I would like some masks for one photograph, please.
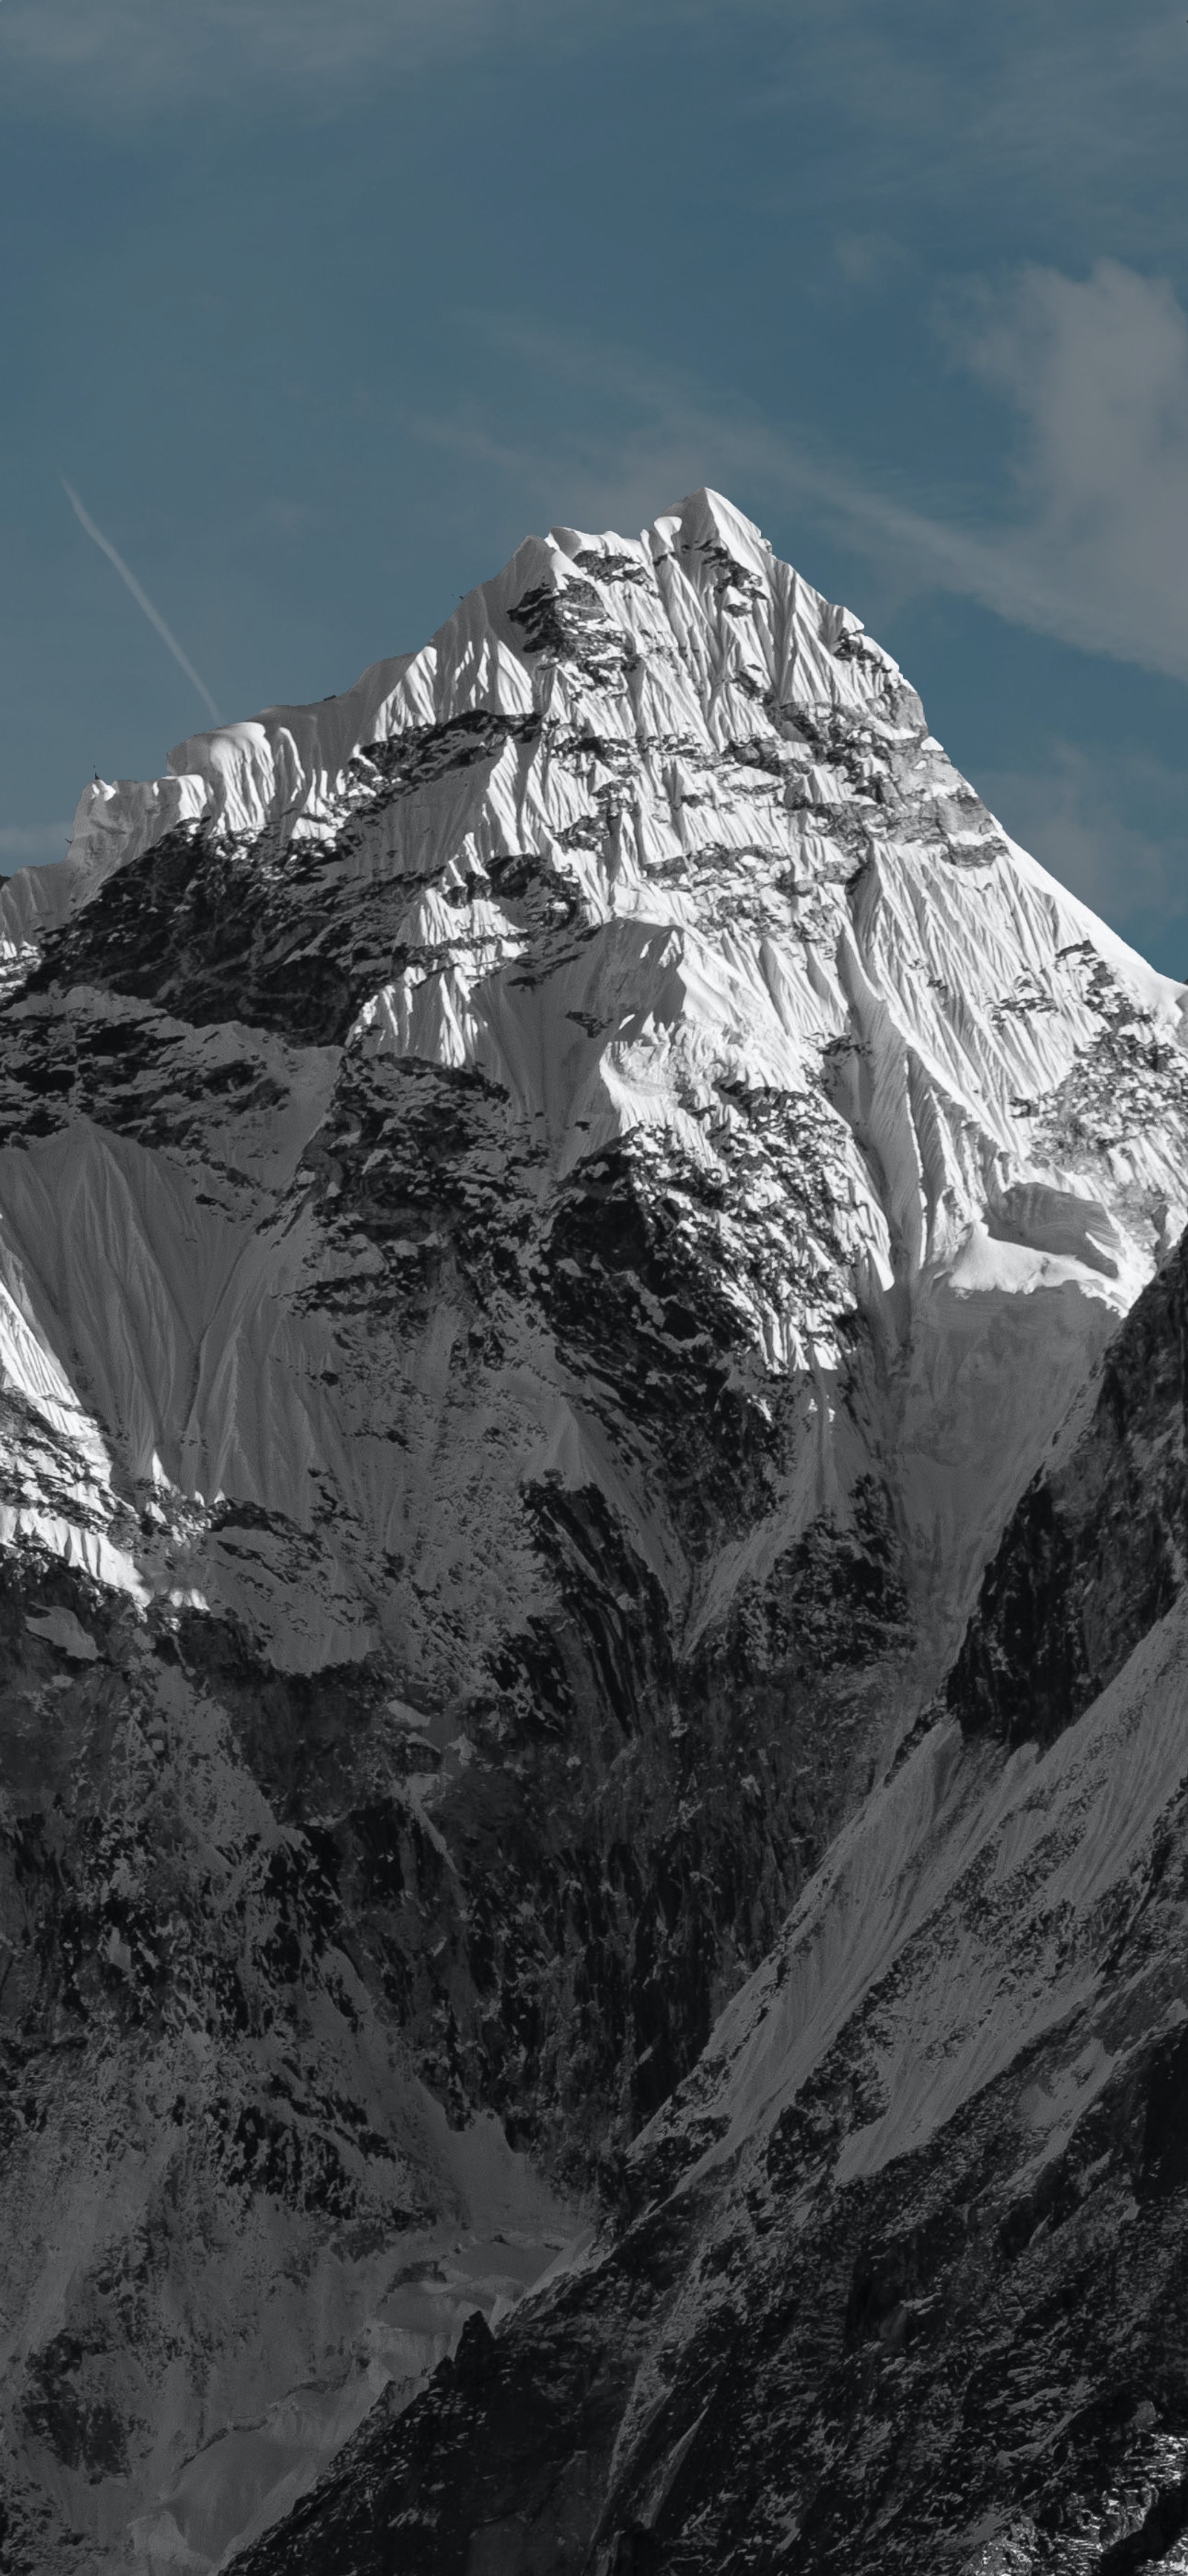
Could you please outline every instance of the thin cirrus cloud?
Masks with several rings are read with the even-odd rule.
[[[948,326],[953,353],[1014,416],[994,451],[1010,460],[997,491],[950,518],[910,505],[856,467],[823,460],[808,437],[793,436],[750,405],[724,402],[692,376],[574,336],[509,322],[484,324],[531,369],[589,391],[592,419],[549,443],[492,434],[480,421],[401,412],[405,427],[487,461],[524,487],[569,494],[591,523],[632,525],[684,488],[708,480],[764,506],[809,507],[854,549],[885,565],[900,588],[938,589],[976,601],[1009,622],[1180,680],[1188,677],[1188,319],[1169,284],[1105,260],[1081,281],[1033,265],[996,296],[971,298],[961,327]]]
[[[0,52],[12,78],[43,91],[53,105],[132,118],[176,101],[183,81],[188,104],[212,98],[228,103],[242,85],[254,108],[308,91],[323,105],[350,95],[360,72],[383,67],[399,71],[472,45],[504,40],[551,16],[546,0],[184,0],[52,0],[9,0],[0,19]]]
[[[1188,62],[1182,21],[1157,0],[1131,0],[1123,45],[1113,0],[1079,0],[1075,8],[1036,7],[1036,0],[997,0],[994,8],[955,18],[948,0],[903,0],[893,13],[873,0],[802,0],[783,70],[763,83],[762,106],[769,115],[797,119],[798,152],[813,151],[815,134],[833,140],[832,116],[839,109],[863,144],[845,174],[847,206],[891,192],[899,205],[953,195],[965,202],[975,181],[992,175],[1013,191],[1101,201],[1102,191],[1143,178],[1129,208],[1136,227],[1157,224],[1168,194],[1156,163],[1166,148],[1166,176],[1179,165]]]
[[[1050,185],[1056,163],[1062,185],[1133,160],[1174,125],[1185,68],[1182,30],[1158,0],[1131,0],[1124,47],[1110,0],[1079,0],[1076,10],[1036,10],[1035,0],[1004,0],[958,25],[949,0],[902,0],[892,18],[880,0],[733,1],[739,83],[758,113],[794,119],[797,139],[792,171],[817,137],[836,150],[838,116],[862,143],[846,167],[847,197],[944,189],[949,179],[968,189],[971,161],[1017,185],[1037,174]],[[0,15],[0,54],[11,77],[47,75],[56,104],[131,115],[176,100],[181,76],[189,98],[232,98],[241,82],[252,92],[253,112],[311,90],[322,107],[349,98],[360,70],[399,72],[477,46],[599,44],[609,31],[620,42],[657,28],[667,38],[721,22],[720,0],[6,0]]]

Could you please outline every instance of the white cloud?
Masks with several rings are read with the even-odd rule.
[[[984,540],[963,558],[969,588],[987,604],[1070,640],[1188,679],[1188,320],[1170,285],[1110,260],[1101,262],[1083,283],[1034,266],[994,306],[984,303],[980,324],[965,340],[966,361],[1021,414],[1024,436],[1015,476],[1019,510],[994,541]]]

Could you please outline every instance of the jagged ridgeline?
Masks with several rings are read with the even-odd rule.
[[[942,1830],[919,1780],[945,1780],[944,1828],[1036,1738],[1061,1737],[1179,1590],[1178,1521],[1140,1607],[1101,1644],[1081,1583],[1082,1672],[1033,1724],[1004,1677],[1021,1623],[1055,1616],[1012,1514],[1047,1514],[1071,1563],[1099,1504],[1026,1495],[1128,1310],[1167,1258],[1188,1213],[1188,1079],[1180,996],[1017,849],[950,765],[894,661],[704,491],[633,541],[561,530],[526,545],[419,653],[376,666],[340,699],[267,713],[181,745],[162,781],[87,791],[65,863],[13,880],[2,899],[0,1230],[4,2101],[9,2435],[4,2547],[18,2572],[212,2570],[275,2524],[287,2566],[483,2570],[733,2566],[706,2499],[677,2527],[679,2445],[739,2511],[736,2472],[661,2401],[660,2326],[681,2352],[687,2262],[704,2262],[698,2157],[761,2152],[764,2078],[720,2101],[722,2035],[767,1979],[793,2016],[854,2010]],[[493,2354],[531,2356],[499,2423],[523,2493],[450,2475],[453,2522],[399,2519],[463,2384],[477,2459]],[[774,2193],[796,2198],[800,2156],[888,2115],[867,2061],[816,2076],[801,2099],[781,2060]],[[907,2295],[843,2234],[812,2259],[857,2353]],[[361,2425],[354,2536],[282,2517]],[[870,2499],[837,2537],[774,2505],[749,2566],[833,2567]],[[579,2381],[602,2413],[564,2474],[534,2408],[573,2413]],[[771,2302],[721,2257],[740,2331],[732,2371]],[[856,1851],[871,1883],[870,1931],[828,1910]],[[406,2408],[472,2318],[452,2377]],[[788,1926],[822,1921],[810,1969]]]

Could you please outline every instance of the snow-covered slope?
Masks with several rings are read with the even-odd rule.
[[[6,2297],[28,2566],[57,2567],[72,2524],[100,2567],[135,2520],[140,2567],[203,2566],[265,2506],[269,2478],[219,2446],[309,2378],[348,2416],[356,2340],[392,2293],[394,2211],[415,2204],[419,2246],[461,2241],[452,2154],[415,2127],[423,2087],[464,2137],[493,2120],[567,2192],[615,2194],[629,2138],[658,2109],[947,1669],[988,1557],[1070,1405],[1188,1213],[1188,1074],[1181,996],[1016,849],[948,762],[895,663],[784,564],[727,501],[700,492],[634,541],[562,530],[528,542],[418,653],[376,666],[345,696],[195,737],[157,783],[87,791],[68,861],[0,895],[0,1264],[10,1831],[24,1872],[11,1923],[21,2253]],[[288,2359],[264,2321],[277,2269],[295,2302]],[[303,2176],[362,2153],[346,2206]],[[207,2540],[188,2539],[172,2502],[198,2480]],[[185,2254],[233,2204],[225,2262]],[[62,2215],[85,2139],[87,2225]],[[129,1938],[165,1906],[179,1946]],[[56,2414],[35,2395],[52,2349]]]
[[[9,1019],[7,1230],[16,1258],[40,1266],[48,1198],[72,1201],[46,1288],[60,1317],[99,1307],[93,1261],[138,1325],[92,1313],[79,1363],[131,1471],[210,1496],[227,1489],[311,1527],[327,1465],[351,1520],[329,1545],[371,1585],[419,1480],[376,1453],[403,1406],[395,1388],[360,1438],[320,1391],[348,1333],[342,1308],[395,1294],[436,1249],[434,1190],[401,1232],[367,1205],[363,1171],[309,1184],[363,1121],[375,1172],[417,1099],[453,1166],[472,1139],[442,1137],[434,1105],[448,1095],[468,1131],[487,1107],[465,1232],[496,1234],[539,1301],[564,1305],[567,1256],[549,1248],[612,1172],[669,1233],[668,1266],[708,1275],[748,1410],[792,1384],[821,1385],[813,1476],[782,1471],[746,1568],[779,1551],[853,1473],[829,1413],[856,1319],[879,1343],[884,1375],[912,1355],[893,1401],[896,1497],[916,1572],[958,1548],[965,1572],[1030,1468],[1037,1398],[1057,1418],[1088,1334],[1133,1297],[1188,1201],[1179,996],[1009,843],[940,753],[894,663],[783,565],[729,505],[703,493],[634,545],[562,532],[526,544],[420,654],[376,667],[345,697],[195,738],[154,787],[89,790],[63,871],[75,907]],[[564,1365],[543,1351],[514,1391],[513,1479],[529,1464],[574,1486],[608,1475]],[[722,1610],[744,1567],[736,1548],[694,1567],[675,1512],[631,1494],[630,1533],[687,1622]],[[1016,1430],[970,1482],[967,1426],[985,1345],[1010,1334]],[[652,1321],[662,1361],[696,1336],[693,1312]],[[31,931],[29,876],[2,898],[14,947]],[[420,1533],[419,1558],[451,1545],[436,1528]],[[288,1602],[270,1624],[283,1653]]]

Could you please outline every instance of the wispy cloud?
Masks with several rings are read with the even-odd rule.
[[[731,22],[737,28],[740,87],[753,63],[756,110],[797,120],[792,168],[835,139],[838,115],[864,143],[845,170],[847,203],[889,184],[908,197],[952,173],[965,188],[972,162],[1015,176],[1054,169],[1093,186],[1104,170],[1140,153],[1153,120],[1176,122],[1184,60],[1182,24],[1157,0],[1130,0],[1125,46],[1118,45],[1115,0],[1079,0],[1076,10],[1036,10],[1035,0],[1003,0],[956,23],[951,0],[903,0],[893,13],[874,0],[732,0]],[[326,103],[349,101],[361,72],[403,72],[476,46],[600,43],[609,31],[618,41],[655,26],[675,35],[721,19],[721,0],[183,0],[5,0],[0,15],[0,54],[13,78],[44,79],[56,102],[134,114],[177,103],[184,82],[187,109],[206,96],[232,101],[241,82],[252,90],[253,113],[271,101],[287,108],[302,90]],[[913,137],[926,138],[927,151],[904,154]]]
[[[505,42],[553,23],[559,12],[545,0],[184,0],[38,0],[8,0],[0,16],[0,53],[13,76],[54,103],[133,118],[185,99],[188,110],[208,99],[232,106],[242,90],[255,111],[304,94],[324,108],[351,100],[361,74],[385,70],[398,74],[474,45]],[[591,15],[589,0],[571,0],[561,19],[582,20]]]
[[[965,360],[1017,411],[1023,433],[1014,473],[1017,514],[969,563],[971,586],[990,605],[1085,645],[1188,679],[1188,318],[1169,284],[1107,259],[1084,282],[1031,266],[1007,293],[982,301],[978,325],[964,336]]]
[[[975,600],[1008,621],[1188,681],[1188,319],[1168,284],[1105,261],[1084,281],[1032,266],[999,295],[968,307],[954,352],[1016,416],[1010,435],[992,434],[990,452],[1005,462],[996,488],[966,503],[962,516],[943,517],[765,416],[757,406],[721,395],[695,376],[570,332],[546,331],[509,318],[474,317],[475,330],[494,334],[530,374],[560,381],[583,395],[581,426],[517,436],[503,424],[497,434],[471,410],[464,418],[401,412],[402,425],[498,468],[524,492],[526,503],[594,525],[635,526],[692,484],[715,482],[756,512],[802,510],[886,571],[901,590],[938,589]]]
[[[104,534],[87,512],[77,493],[63,476],[62,485],[71,506],[85,531],[110,561],[142,611],[205,703],[216,726],[222,722],[219,710],[210,692],[162,616],[113,544]]]
[[[1098,239],[1105,205],[1113,244],[1136,257],[1165,257],[1188,241],[1188,224],[1179,177],[1188,64],[1183,16],[1156,0],[1128,0],[1125,43],[1119,43],[1116,0],[1077,0],[1076,7],[1036,7],[1036,0],[995,0],[994,7],[957,13],[949,0],[903,0],[891,11],[879,0],[798,0],[797,12],[783,11],[783,46],[769,48],[753,96],[758,120],[795,120],[796,149],[773,164],[767,192],[773,206],[799,200],[806,170],[814,179],[844,145],[844,220],[857,229],[890,206],[896,226],[922,216],[936,256],[935,214],[944,204],[967,209],[973,194],[995,189],[994,226],[1000,238],[1044,201],[1050,210],[1047,238],[1059,239],[1090,216]]]

